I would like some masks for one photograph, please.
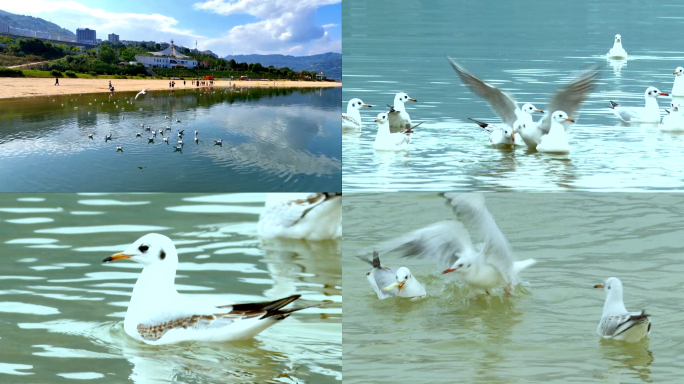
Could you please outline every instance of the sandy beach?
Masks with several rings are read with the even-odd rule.
[[[0,98],[73,94],[96,93],[109,93],[108,86],[110,79],[82,79],[60,78],[58,86],[54,86],[55,78],[11,78],[0,78]],[[276,81],[215,81],[213,86],[222,87],[227,87],[235,84],[239,87],[338,87],[342,84],[337,82]],[[111,79],[113,86],[117,92],[124,91],[139,91],[146,88],[151,91],[156,90],[169,90],[169,80],[118,79]],[[192,80],[185,80],[187,85],[183,86],[183,80],[175,80],[176,83],[174,89],[198,88],[190,84]]]

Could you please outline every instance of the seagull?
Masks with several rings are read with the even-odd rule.
[[[143,127],[144,127],[144,123],[141,123],[140,126]]]
[[[568,117],[566,113],[562,111],[557,111],[552,114],[552,124],[548,134],[543,135],[540,142],[536,148],[538,152],[547,153],[569,153],[570,149],[564,127],[562,123],[566,122],[574,123],[574,120]]]
[[[117,146],[116,149],[117,152],[123,152],[123,150],[121,146]]]
[[[671,95],[675,97],[680,97],[684,96],[684,68],[680,66],[675,69],[674,74],[675,78],[672,90]]]
[[[660,110],[656,98],[659,96],[669,96],[668,94],[660,91],[655,87],[648,87],[644,93],[645,103],[645,107],[624,107],[610,100],[612,112],[624,122],[655,123],[660,123]]]
[[[150,143],[154,143],[154,137],[149,137],[148,140],[148,144]]]
[[[102,262],[111,262],[124,259],[128,259],[141,263],[144,267],[134,287],[124,321],[124,330],[130,337],[148,344],[157,345],[193,341],[220,342],[250,339],[269,327],[288,317],[294,312],[308,307],[281,309],[301,297],[294,295],[270,302],[220,305],[214,297],[183,296],[177,292],[174,282],[178,265],[178,257],[176,249],[171,239],[163,235],[151,233],[140,238],[123,252],[105,258]]]
[[[389,117],[389,122],[390,132],[394,133],[411,129],[411,120],[409,115],[405,109],[405,103],[409,101],[416,102],[418,101],[412,98],[411,98],[405,93],[396,93],[394,100],[394,105],[390,106]]]
[[[524,143],[518,132],[524,129],[525,125],[521,120],[517,120],[512,127],[485,123],[471,118],[467,118],[476,123],[484,130],[489,133],[489,143],[492,145],[524,145]]]
[[[395,271],[389,268],[382,266],[377,251],[374,251],[372,261],[361,256],[357,256],[363,261],[369,263],[373,268],[370,272],[366,273],[366,277],[380,300],[396,296],[412,298],[425,296],[427,294],[424,286],[420,284],[406,267],[401,267]]]
[[[151,127],[149,126],[147,127],[145,127],[145,131],[150,131],[151,129]]]
[[[439,268],[446,268],[443,273],[458,272],[465,283],[483,291],[489,295],[490,290],[503,284],[508,295],[519,282],[518,273],[537,262],[532,259],[516,262],[511,246],[486,207],[483,194],[467,194],[445,193],[444,196],[451,205],[454,211],[472,226],[484,241],[476,248],[472,243],[468,232],[461,222],[449,220],[436,223],[409,233],[384,243],[380,247],[381,253],[396,250],[403,251],[403,257],[428,259],[436,261]]]
[[[178,140],[177,143],[178,144],[182,146],[183,145],[183,141],[182,140]]]
[[[138,93],[135,97],[136,100],[138,97],[138,96],[146,94],[147,89],[144,89]],[[142,108],[141,109],[142,111]]]
[[[169,119],[169,116],[167,115],[166,114],[165,119]]]
[[[518,132],[528,148],[535,149],[541,140],[541,136],[549,132],[551,125],[551,115],[547,115],[538,122],[534,122],[531,114],[535,112],[544,113],[530,104],[524,104],[522,109],[518,108],[515,99],[510,95],[472,75],[452,59],[448,58],[451,65],[467,88],[472,92],[486,101],[494,113],[498,115],[504,124],[512,126],[516,120],[521,120],[525,125],[525,129]],[[553,111],[560,110],[564,111],[575,119],[577,118],[580,105],[595,87],[599,74],[598,65],[579,73],[572,82],[556,93],[551,100],[549,110]]]
[[[272,193],[267,195],[265,206],[260,215],[257,230],[260,237],[268,239],[280,238],[303,239],[313,241],[317,241],[340,238],[341,234],[341,223],[342,193]]]
[[[223,146],[222,145],[222,139],[218,139],[220,140],[214,140],[215,145]]]
[[[198,139],[196,136],[194,139],[194,142],[198,144]]]
[[[163,141],[167,143],[168,146],[168,137],[163,137]]]
[[[90,139],[94,139],[94,134],[90,133],[92,134],[88,134],[88,138]]]
[[[170,126],[166,126],[165,129],[167,131],[171,131],[171,127]]]
[[[671,109],[669,112],[669,114],[663,117],[662,122],[659,128],[665,131],[684,131],[684,117],[682,114],[680,103],[673,101],[671,104]]]
[[[179,135],[184,135],[184,130],[185,129],[181,130],[178,131]]]
[[[350,129],[361,130],[362,126],[362,120],[360,114],[360,109],[365,107],[369,108],[373,106],[366,104],[359,98],[354,98],[349,101],[347,107],[347,113],[342,113],[342,129]]]
[[[180,139],[181,137],[182,139],[183,135],[182,133],[178,133],[177,135]]]
[[[182,146],[173,146],[174,150],[174,152],[182,152]]]
[[[194,132],[195,136],[199,135],[198,134],[198,132],[196,129]]]
[[[604,304],[602,316],[597,329],[597,334],[603,338],[631,342],[636,342],[646,337],[650,332],[651,325],[648,314],[644,311],[640,312],[628,312],[623,301],[623,287],[621,281],[615,277],[610,277],[602,284],[595,285],[594,288],[602,288],[608,293]]]
[[[158,132],[160,135],[163,135],[164,131],[161,129],[159,129]]]
[[[105,141],[107,142],[108,140],[112,140],[112,135],[111,133],[105,136]]]
[[[614,44],[607,54],[608,58],[615,58],[619,59],[626,58],[627,54],[625,50],[623,49],[621,40],[621,36],[620,34],[616,34],[614,38]]]
[[[140,132],[136,132],[135,135],[136,139],[138,137],[141,137],[141,133]]]
[[[180,119],[176,119],[177,124],[178,123],[181,123],[181,120]]]
[[[390,132],[390,126],[388,113],[380,113],[375,121],[378,122],[378,130],[373,146],[374,150],[393,151],[400,151],[407,150],[413,131],[409,129],[405,131],[393,133]]]

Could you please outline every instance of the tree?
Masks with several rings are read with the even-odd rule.
[[[117,52],[112,49],[110,45],[104,45],[104,44],[100,46],[99,51],[98,58],[103,62],[109,64],[111,64],[118,61],[118,57]]]
[[[8,45],[13,43],[13,39],[12,38],[8,36],[3,35],[1,36],[0,37],[0,43],[8,44]]]

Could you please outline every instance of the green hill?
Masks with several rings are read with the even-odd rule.
[[[53,23],[40,18],[15,14],[0,10],[0,24],[5,24],[11,27],[29,29],[39,31],[48,31],[75,38],[74,32],[65,29]]]
[[[226,60],[234,59],[236,62],[259,63],[265,67],[273,66],[277,68],[287,67],[298,72],[304,70],[314,72],[323,72],[329,78],[341,80],[342,68],[342,55],[338,53],[328,52],[329,53],[307,56],[292,56],[275,54],[267,55],[252,54],[250,55],[230,55],[225,57]]]

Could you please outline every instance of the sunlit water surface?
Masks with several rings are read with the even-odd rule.
[[[393,194],[345,195],[343,212],[345,223],[343,261],[344,304],[343,333],[344,383],[395,383],[399,382],[464,383],[642,383],[679,382],[684,372],[682,338],[682,289],[684,221],[684,196],[663,194],[543,194],[499,193],[486,195],[487,206],[511,244],[518,260],[533,258],[538,262],[520,275],[527,284],[508,299],[499,288],[489,300],[463,286],[457,276],[442,275],[434,263],[388,255],[382,258],[383,265],[391,267],[407,266],[418,280],[425,285],[429,296],[416,302],[397,297],[379,301],[366,279],[370,266],[353,256],[382,241],[438,221],[455,218],[440,196],[433,194]],[[631,345],[617,342],[602,342],[596,333],[606,293],[593,287],[612,275],[623,281],[626,308],[635,311],[645,310],[652,315],[652,331],[648,341]],[[472,230],[473,241],[479,241]]]
[[[374,190],[480,190],[559,191],[563,190],[612,191],[679,189],[684,185],[681,166],[684,162],[684,134],[660,131],[657,125],[624,125],[609,111],[609,99],[630,106],[643,106],[645,88],[653,85],[668,93],[672,90],[674,68],[684,65],[684,56],[672,37],[684,33],[682,13],[684,5],[664,0],[649,1],[583,0],[569,5],[559,2],[543,3],[529,0],[512,2],[432,1],[396,0],[389,6],[381,2],[345,0],[343,4],[344,109],[351,98],[358,97],[375,107],[362,109],[363,132],[343,132],[343,187],[345,191]],[[516,96],[518,103],[531,102],[544,111],[549,105],[549,99],[576,71],[597,63],[601,67],[601,77],[596,90],[582,106],[581,115],[568,135],[572,150],[569,156],[546,155],[520,147],[516,149],[496,149],[488,145],[488,135],[467,117],[495,124],[498,120],[487,104],[465,88],[445,57],[454,58],[475,75]],[[426,122],[415,130],[409,152],[393,153],[374,151],[372,145],[377,130],[374,121],[378,113],[385,112],[397,92],[407,92],[417,103],[407,102],[407,109],[414,123]],[[628,56],[627,61],[607,61],[605,55],[611,47],[615,33],[621,33]],[[671,101],[668,96],[659,99],[662,114]]]
[[[0,191],[37,192],[119,192],[138,191],[167,192],[340,191],[341,185],[340,88],[293,89],[273,88],[222,88],[216,87],[174,91],[151,91],[135,100],[136,92],[90,94],[6,99],[0,100]],[[179,130],[184,130],[182,151],[175,151]],[[150,144],[151,130],[161,130],[169,140],[165,143],[159,133]],[[104,140],[111,133],[112,141]],[[214,145],[220,138],[222,145]],[[119,145],[124,152],[116,152]],[[196,130],[198,141],[194,140]]]
[[[0,383],[75,382],[85,379],[103,383],[135,382],[234,383],[339,383],[341,379],[341,275],[339,242],[308,243],[297,241],[262,243],[256,235],[256,222],[265,198],[264,194],[202,195],[161,194],[123,195],[3,194],[0,200]],[[308,303],[327,303],[326,307],[298,312],[248,341],[228,343],[189,343],[155,347],[131,339],[123,330],[123,320],[133,287],[141,269],[137,263],[125,261],[103,265],[102,258],[124,250],[140,236],[150,232],[158,232],[171,237],[178,249],[180,262],[176,280],[178,292],[187,295],[208,295],[236,302],[247,302],[271,300],[297,293]]]

